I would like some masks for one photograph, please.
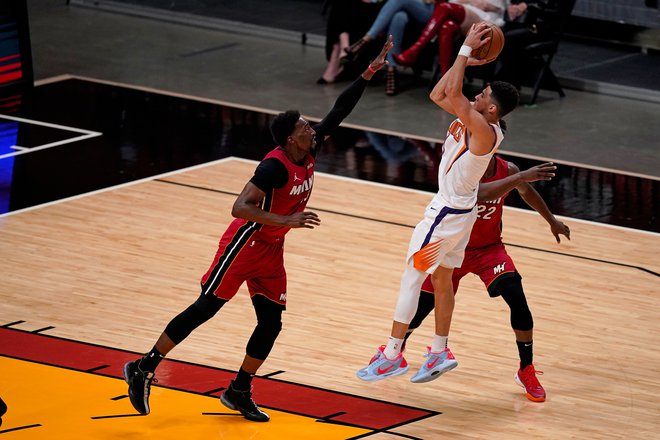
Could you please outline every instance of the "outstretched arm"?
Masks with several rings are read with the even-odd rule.
[[[480,183],[478,189],[478,201],[480,202],[497,199],[503,196],[515,188],[519,187],[523,183],[544,180],[550,180],[555,176],[554,172],[556,168],[552,162],[544,163],[530,168],[521,172],[515,164],[508,162],[508,171],[509,175],[505,178],[490,182]]]
[[[445,93],[456,114],[465,125],[470,135],[470,151],[476,155],[484,155],[490,152],[496,142],[496,134],[483,115],[476,111],[462,92],[464,75],[472,51],[488,42],[489,38],[481,39],[490,29],[490,24],[483,22],[472,26],[459,53],[452,67],[447,73],[447,83],[445,89]]]
[[[557,243],[560,243],[560,235],[563,235],[570,240],[570,228],[562,222],[556,219],[539,193],[527,182],[524,182],[516,187],[520,195],[525,202],[542,216],[550,226],[551,232],[555,237]],[[517,167],[510,163],[509,166],[510,171],[512,168],[517,169]]]
[[[346,89],[342,93],[337,99],[333,107],[323,120],[318,124],[313,127],[318,136],[322,137],[327,135],[339,126],[344,119],[349,115],[356,105],[363,93],[369,80],[372,78],[375,73],[387,64],[385,57],[393,45],[391,35],[386,42],[377,58],[369,64],[369,67]]]

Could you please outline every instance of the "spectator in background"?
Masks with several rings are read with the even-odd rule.
[[[349,45],[356,42],[367,30],[370,23],[374,21],[383,4],[383,1],[359,0],[326,0],[323,10],[327,17],[326,44],[326,56],[328,63],[322,76],[317,80],[317,84],[328,84],[345,79],[352,79],[358,74],[348,67],[340,64],[340,56]]]
[[[466,35],[472,25],[481,21],[486,21],[500,26],[504,24],[503,16],[506,6],[507,0],[450,0],[446,2],[438,2],[430,19],[427,23],[419,38],[412,46],[401,53],[396,53],[392,56],[397,64],[404,66],[412,66],[423,49],[434,37],[438,36],[439,61],[440,74],[444,75],[450,68],[454,57],[454,44],[457,34]]]
[[[368,47],[378,36],[386,31],[388,35],[392,35],[394,47],[387,57],[388,65],[386,71],[386,95],[391,96],[397,94],[396,67],[396,62],[391,53],[399,53],[402,49],[402,43],[404,32],[408,23],[412,21],[421,25],[429,21],[434,9],[434,0],[388,0],[384,5],[370,28],[362,38],[344,50],[344,54],[340,56],[342,63],[346,64],[352,61],[365,51]]]

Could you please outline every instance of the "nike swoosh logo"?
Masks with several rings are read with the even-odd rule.
[[[435,365],[440,359],[441,358],[437,357],[431,362],[428,362],[426,365],[428,369],[432,369]]]
[[[392,364],[387,367],[388,368],[382,369],[379,367],[378,366],[377,373],[378,374],[384,374],[391,370],[394,366],[394,364]]]

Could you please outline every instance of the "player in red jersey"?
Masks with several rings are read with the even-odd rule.
[[[548,173],[555,168],[549,163],[520,172],[517,166],[494,155],[481,181],[478,190],[478,216],[471,233],[462,266],[454,270],[452,278],[454,292],[456,293],[461,279],[469,272],[481,277],[491,297],[502,296],[510,309],[510,321],[515,334],[520,358],[520,366],[515,377],[516,382],[524,388],[528,399],[538,402],[544,401],[546,396],[545,391],[538,381],[533,363],[533,319],[525,298],[520,276],[501,239],[503,203],[509,192],[515,188],[527,204],[541,214],[550,226],[551,232],[559,243],[561,234],[570,239],[570,230],[565,224],[555,218],[539,194],[528,182],[538,180],[547,180],[555,174]],[[405,336],[406,340],[434,308],[434,292],[430,277],[423,284],[416,313]]]
[[[392,46],[391,36],[379,55],[369,66],[339,97],[331,110],[321,122],[313,126],[296,111],[287,111],[276,116],[271,124],[271,132],[279,146],[267,154],[234,203],[231,214],[236,218],[221,237],[218,250],[212,264],[201,280],[202,293],[198,299],[169,323],[150,352],[142,358],[127,363],[124,367],[124,377],[129,386],[129,397],[136,410],[142,414],[149,414],[149,393],[155,370],[162,358],[194,330],[215,315],[225,303],[233,297],[241,285],[246,282],[257,317],[257,325],[247,344],[245,357],[237,376],[221,396],[221,402],[230,409],[240,411],[246,419],[265,423],[269,418],[252,399],[252,378],[269,354],[282,327],[281,317],[286,305],[287,281],[283,258],[284,237],[291,228],[313,228],[321,223],[316,213],[305,210],[313,185],[316,156],[325,137],[335,130],[354,108],[374,73],[386,65],[385,57]]]

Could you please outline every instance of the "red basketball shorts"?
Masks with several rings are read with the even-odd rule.
[[[500,277],[506,274],[516,273],[516,269],[513,261],[506,251],[505,246],[501,243],[497,243],[486,247],[477,249],[466,249],[464,259],[460,268],[454,269],[452,277],[454,292],[458,292],[459,282],[467,273],[472,273],[480,277],[487,289],[496,280]],[[430,277],[426,277],[421,290],[433,293],[433,287]]]
[[[246,282],[251,298],[255,295],[262,295],[279,304],[286,305],[286,297],[287,281],[283,255],[283,238],[277,239],[265,236],[258,231],[254,231],[254,224],[250,222],[244,224],[234,221],[223,235],[219,243],[219,247],[212,264],[201,280],[203,294],[212,293],[222,299],[230,300],[236,293],[242,284]]]

